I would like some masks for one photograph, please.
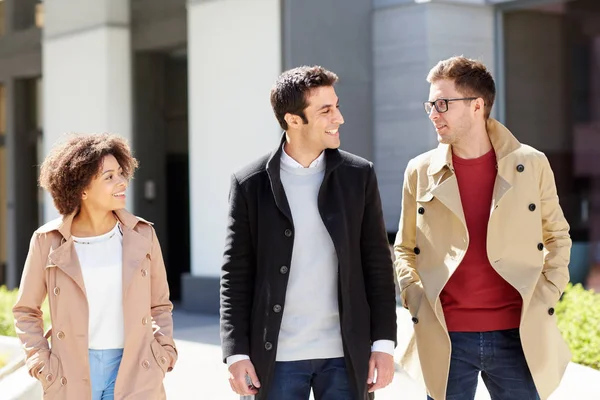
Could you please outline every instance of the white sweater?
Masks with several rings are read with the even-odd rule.
[[[325,161],[320,159],[312,168],[295,168],[288,162],[282,160],[280,174],[291,211],[294,224],[294,242],[282,322],[279,335],[276,361],[289,361],[343,357],[344,353],[341,335],[338,301],[338,260],[334,245],[320,215],[317,202],[318,194],[325,172]]]
[[[123,255],[122,242],[122,234],[118,222],[111,231],[103,235],[92,237],[81,238],[73,236],[74,244],[80,264],[84,282],[89,310],[89,349],[119,349],[124,347],[124,327],[122,285],[122,259]]]

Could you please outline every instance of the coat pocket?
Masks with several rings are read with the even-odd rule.
[[[44,399],[52,399],[57,393],[66,383],[66,378],[61,374],[63,374],[61,361],[52,351],[48,360],[41,369],[39,369],[36,375],[42,386],[44,394]]]
[[[156,339],[153,339],[151,343],[151,350],[155,361],[162,371],[164,376],[168,370],[170,364],[169,357],[168,353]]]

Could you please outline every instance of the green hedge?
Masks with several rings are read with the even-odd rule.
[[[569,284],[565,291],[563,296],[556,308],[556,312],[558,319],[558,324],[561,331],[570,348],[573,355],[572,361],[576,363],[588,366],[600,371],[600,294],[596,293],[592,290],[585,290],[581,284],[573,285]]]
[[[16,290],[9,291],[5,286],[0,286],[0,336],[17,336],[14,327],[14,321],[12,309],[17,299],[18,291]],[[50,326],[50,315],[47,302],[46,300],[42,306],[45,330]]]

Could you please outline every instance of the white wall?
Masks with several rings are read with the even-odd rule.
[[[281,71],[281,43],[280,0],[224,0],[215,2],[189,2],[188,8],[189,134],[190,165],[191,241],[191,272],[194,276],[219,277],[222,262],[228,205],[228,194],[231,174],[253,160],[270,151],[277,145],[280,129],[270,108],[269,96],[270,88]]]
[[[87,133],[110,132],[123,136],[131,142],[132,132],[131,67],[130,35],[128,27],[100,26],[94,28],[43,38],[43,64],[44,88],[43,92],[44,112],[44,155],[65,133],[72,132]],[[55,218],[58,214],[54,207],[50,198],[47,194],[44,203],[44,217],[46,221]],[[128,190],[128,208],[132,205],[133,190]]]

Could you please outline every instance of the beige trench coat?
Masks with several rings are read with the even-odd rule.
[[[31,375],[40,380],[46,400],[91,400],[90,370],[88,356],[88,307],[83,278],[71,235],[71,225],[74,215],[48,222],[33,234],[20,286],[18,299],[13,309],[17,333],[26,351],[26,363]],[[122,210],[115,212],[122,225],[123,237],[123,304],[125,339],[124,352],[115,386],[115,399],[140,400],[166,399],[163,383],[164,374],[173,368],[177,358],[177,353],[173,339],[172,304],[169,299],[169,290],[161,250],[154,230],[150,224]],[[52,325],[51,346],[44,335],[40,306],[48,293]]]
[[[523,302],[520,326],[520,335],[525,356],[541,399],[546,399],[557,387],[572,356],[557,327],[554,307],[569,280],[568,267],[571,243],[568,224],[560,207],[552,171],[545,155],[529,146],[521,144],[502,124],[490,118],[487,124],[487,130],[497,158],[497,174],[488,224],[487,247],[488,258],[493,268],[520,293]],[[440,143],[438,148],[416,157],[408,165],[405,174],[400,225],[394,247],[396,259],[395,264],[403,300],[408,307],[414,321],[414,335],[403,354],[401,362],[407,371],[418,379],[423,378],[429,393],[436,400],[445,400],[451,352],[451,345],[439,296],[447,281],[463,259],[469,244],[469,238],[455,174],[453,170],[451,147]],[[530,203],[535,205],[534,211],[530,211]]]

